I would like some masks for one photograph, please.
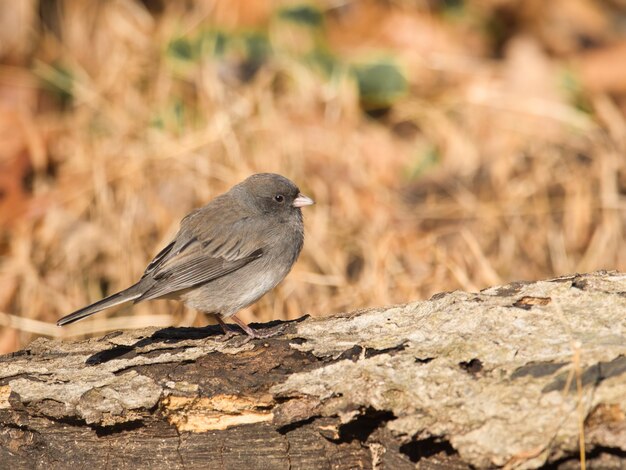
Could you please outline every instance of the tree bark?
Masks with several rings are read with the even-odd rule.
[[[112,333],[99,338],[77,341],[37,340],[24,350],[0,357],[0,459],[3,468],[22,469],[45,468],[178,469],[209,468],[309,469],[354,468],[401,469],[461,469],[506,466],[513,468],[579,468],[580,444],[584,441],[588,468],[626,468],[626,274],[601,272],[529,283],[514,283],[474,293],[456,292],[439,294],[428,300],[395,307],[369,309],[320,319],[305,318],[284,324],[284,332],[273,338],[246,342],[242,336],[223,342],[217,327],[149,329]]]

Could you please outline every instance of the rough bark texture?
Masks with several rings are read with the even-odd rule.
[[[474,293],[457,292],[440,294],[428,301],[360,311],[324,319],[305,318],[287,325],[284,333],[274,338],[244,343],[242,336],[221,343],[218,328],[170,328],[111,333],[101,338],[79,341],[36,340],[26,350],[0,357],[0,462],[13,468],[148,468],[153,469],[230,468],[315,469],[319,468],[458,469],[506,466],[517,468],[578,468],[580,431],[584,431],[588,468],[626,468],[626,274],[601,272],[530,283],[515,283]]]

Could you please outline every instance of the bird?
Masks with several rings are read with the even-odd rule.
[[[254,303],[284,279],[298,258],[304,244],[304,228],[301,208],[315,203],[312,199],[302,194],[297,186],[286,177],[272,173],[258,173],[250,176],[201,208],[194,210],[182,219],[177,235],[150,262],[138,282],[123,290],[82,308],[58,320],[57,326],[70,324],[108,308],[129,302],[135,303],[155,299],[174,299],[214,317],[222,328],[226,339],[235,334],[224,321],[230,318],[240,326],[250,339],[269,336],[274,333],[258,332],[236,316],[238,311]]]

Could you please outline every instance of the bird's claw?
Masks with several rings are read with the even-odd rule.
[[[285,330],[285,325],[280,325],[260,331],[250,327],[244,323],[240,323],[238,322],[246,334],[239,346],[241,346],[254,339],[267,339],[281,334]],[[217,340],[221,342],[227,342],[233,337],[242,335],[237,331],[233,330],[221,322],[224,334]]]
[[[220,337],[216,339],[221,342],[226,342],[230,340],[232,338],[240,335],[240,333],[236,331],[229,329],[223,332],[225,333]]]
[[[256,330],[252,330],[254,334],[249,337],[259,339],[265,339],[273,337],[278,335],[282,333],[285,329],[285,325],[278,325],[278,326],[266,329],[262,331]]]

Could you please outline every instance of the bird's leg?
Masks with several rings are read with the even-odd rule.
[[[261,332],[258,331],[249,326],[235,315],[232,315],[232,319],[245,331],[250,338],[268,338],[276,335],[281,333],[283,329],[282,327],[277,328],[273,328],[267,331]]]
[[[226,341],[232,337],[238,335],[238,333],[230,328],[222,319],[220,315],[218,314],[213,314],[214,317],[223,330],[224,334],[220,339],[223,341]]]

